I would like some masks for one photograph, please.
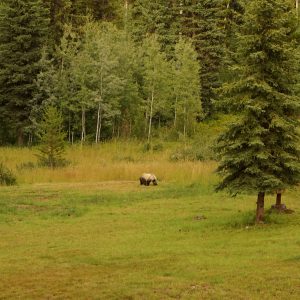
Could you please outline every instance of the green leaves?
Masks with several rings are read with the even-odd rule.
[[[221,161],[218,171],[224,178],[217,189],[227,189],[231,192],[236,193],[245,191],[258,192],[272,192],[295,185],[300,182],[300,159],[298,121],[299,99],[296,95],[297,89],[296,83],[299,82],[298,68],[300,63],[299,58],[296,54],[297,49],[292,34],[295,29],[291,12],[292,8],[289,2],[284,0],[257,0],[250,3],[247,7],[243,26],[241,28],[241,32],[237,54],[236,78],[224,85],[223,93],[226,97],[226,103],[237,116],[238,120],[219,138],[217,150]]]
[[[35,88],[34,81],[41,67],[38,63],[42,53],[42,48],[47,36],[47,29],[49,22],[49,12],[41,0],[15,1],[11,0],[7,0],[4,5],[0,5],[0,108],[0,114],[5,116],[4,122],[8,124],[13,135],[16,136],[18,131],[18,140],[21,145],[23,138],[23,127],[27,126],[31,107],[30,104]]]

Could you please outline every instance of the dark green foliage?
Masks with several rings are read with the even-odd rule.
[[[215,0],[202,0],[200,1],[178,1],[182,3],[180,7],[181,11],[180,18],[181,25],[180,32],[185,35],[193,39],[196,50],[198,54],[198,58],[201,64],[200,78],[201,84],[201,93],[203,110],[207,117],[213,113],[213,101],[218,98],[214,89],[220,87],[221,83],[220,78],[220,71],[224,62],[225,54],[225,24],[227,9],[225,1]]]
[[[0,163],[0,185],[5,185],[9,186],[11,185],[15,185],[17,181],[15,176],[12,172],[12,171],[7,168],[3,163]]]
[[[41,55],[41,49],[46,38],[49,20],[48,18],[49,12],[41,0],[8,0],[0,6],[0,106],[0,112],[1,118],[9,128],[13,137],[18,138],[18,144],[23,144],[23,130],[24,126],[28,125],[28,119],[31,109],[29,103],[34,90],[34,80],[39,71],[39,67],[38,62]]]
[[[131,26],[130,26],[134,40],[140,44],[148,34],[156,34],[163,50],[167,52],[168,57],[172,56],[175,44],[179,38],[179,24],[178,19],[179,13],[176,1],[164,0],[153,1],[143,0],[137,0],[133,2],[131,12]]]
[[[43,0],[49,8],[50,12],[50,29],[51,33],[50,38],[50,44],[54,46],[58,44],[63,34],[65,24],[73,24],[75,27],[77,29],[85,23],[88,15],[96,20],[117,21],[116,19],[120,19],[121,9],[123,4],[118,0],[103,0],[99,1],[95,0]]]
[[[38,127],[40,139],[40,143],[39,150],[40,154],[38,154],[39,161],[42,166],[47,166],[52,168],[64,166],[66,165],[66,161],[63,157],[65,150],[64,140],[65,136],[62,127],[63,120],[62,116],[54,106],[48,106],[45,110],[44,115],[44,119],[39,123]]]
[[[238,42],[238,62],[237,66],[238,74],[234,81],[224,85],[223,92],[227,100],[225,104],[237,115],[237,119],[219,139],[218,150],[221,161],[218,171],[224,178],[217,189],[227,189],[234,194],[245,191],[272,193],[296,185],[300,180],[300,161],[298,120],[300,100],[296,93],[296,87],[299,80],[299,58],[296,45],[293,39],[293,33],[296,29],[296,23],[294,10],[289,0],[257,0],[250,3],[247,7],[244,22]]]

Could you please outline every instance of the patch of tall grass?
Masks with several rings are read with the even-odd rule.
[[[181,183],[200,182],[204,184],[209,184],[216,179],[211,175],[217,164],[212,161],[185,161],[173,162],[169,159],[172,152],[179,147],[178,143],[172,142],[164,143],[159,151],[144,151],[144,143],[133,141],[113,141],[94,145],[88,145],[86,146],[76,145],[68,147],[66,153],[66,159],[72,163],[64,168],[50,169],[37,166],[37,159],[35,155],[38,151],[34,148],[0,148],[0,155],[7,165],[14,171],[18,178],[18,182],[27,184],[49,182],[92,182],[122,180],[137,181],[140,175],[145,172],[155,173],[161,183],[171,181]]]

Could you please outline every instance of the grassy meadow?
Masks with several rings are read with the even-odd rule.
[[[72,163],[65,168],[52,170],[34,167],[36,149],[0,148],[0,159],[17,175],[18,186],[0,187],[0,299],[299,299],[300,291],[300,190],[289,191],[283,195],[283,201],[290,208],[295,210],[295,214],[277,214],[267,212],[266,225],[252,226],[255,207],[255,196],[240,196],[232,199],[224,193],[214,193],[213,186],[217,180],[214,170],[217,164],[212,161],[200,162],[170,161],[169,157],[177,145],[165,143],[162,151],[144,152],[143,145],[136,142],[112,142],[94,146],[76,146],[68,148],[67,157]],[[159,179],[159,186],[139,186],[138,178],[144,171],[155,173]],[[270,207],[276,199],[269,195],[266,200],[266,208]]]

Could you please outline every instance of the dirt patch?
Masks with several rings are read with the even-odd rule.
[[[49,208],[46,207],[33,205],[22,204],[20,204],[15,207],[19,210],[36,211],[36,212],[45,211]]]
[[[287,214],[291,214],[294,213],[294,210],[288,209],[285,204],[280,204],[282,205],[272,205],[271,207],[271,211],[274,212]]]

